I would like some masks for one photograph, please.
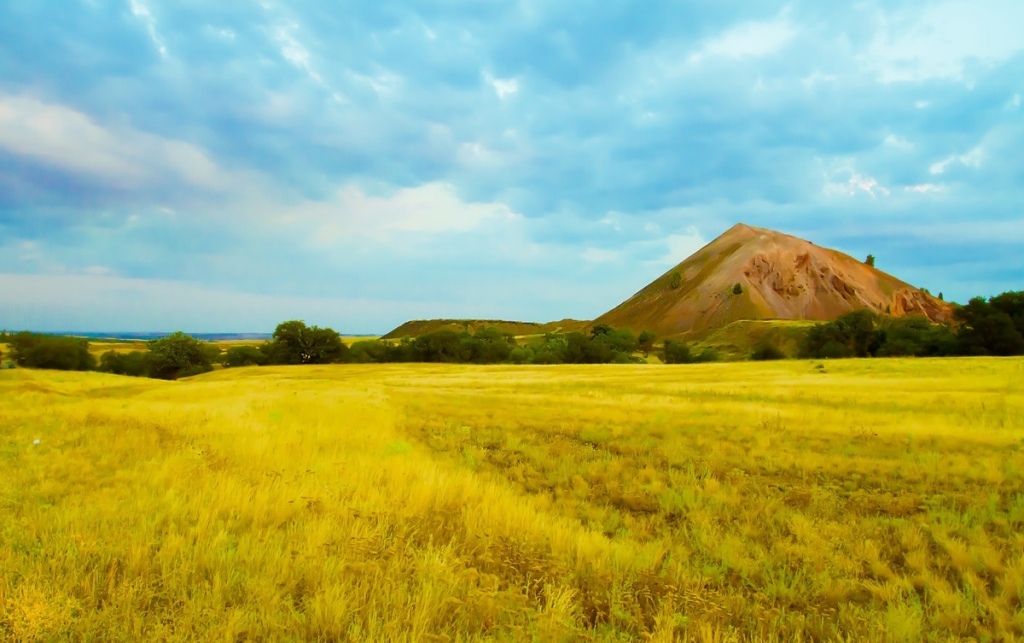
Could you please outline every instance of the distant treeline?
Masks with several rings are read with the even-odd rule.
[[[217,364],[227,367],[306,364],[423,362],[430,363],[511,364],[570,364],[637,363],[643,361],[636,353],[650,354],[655,340],[653,333],[641,333],[639,338],[629,331],[598,325],[587,334],[576,332],[560,334],[550,333],[521,346],[511,334],[492,329],[484,329],[473,333],[444,330],[398,341],[364,340],[347,347],[334,329],[307,326],[303,321],[288,321],[278,325],[270,340],[260,345],[239,345],[222,352],[219,347],[180,332],[147,342],[147,351],[106,351],[97,361],[89,350],[87,339],[25,332],[10,334],[0,332],[0,341],[11,345],[13,362],[22,367],[68,370],[92,370],[130,376],[175,379],[208,372]]]
[[[294,320],[278,324],[271,339],[259,345],[239,345],[225,350],[180,332],[147,342],[147,350],[127,352],[107,351],[97,360],[90,352],[88,339],[23,332],[0,332],[0,342],[10,345],[12,362],[23,367],[68,370],[92,370],[132,376],[173,379],[211,371],[216,363],[228,367],[303,364],[415,362],[485,364],[567,364],[640,363],[654,350],[655,334],[646,331],[637,336],[630,331],[599,324],[586,333],[577,331],[532,337],[520,344],[513,335],[490,327],[473,333],[445,329],[399,341],[363,340],[346,347],[337,331]],[[956,309],[951,324],[936,324],[923,317],[892,318],[863,309],[809,328],[796,356],[804,358],[986,356],[1024,355],[1024,292],[1007,292],[988,299],[975,298]],[[664,342],[660,357],[667,365],[717,361],[720,355],[711,347],[697,351],[689,344],[671,339]],[[768,340],[757,345],[749,357],[755,360],[785,359],[789,355]]]
[[[936,324],[924,317],[916,316],[897,318],[879,315],[865,309],[849,313],[831,322],[817,324],[808,331],[801,345],[799,357],[810,358],[986,356],[1011,356],[1024,355],[1024,291],[1004,293],[987,299],[979,297],[971,299],[968,304],[955,308],[953,322],[949,324]],[[751,359],[780,359],[786,356],[775,346],[765,341],[754,349]]]

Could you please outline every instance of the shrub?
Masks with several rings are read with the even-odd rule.
[[[743,289],[741,284],[737,282],[733,287],[732,292],[735,295],[739,295],[743,293]]]
[[[751,360],[760,361],[782,360],[786,358],[785,353],[776,345],[770,341],[766,340],[757,345],[752,352],[750,356]]]
[[[172,380],[193,375],[212,370],[212,364],[205,343],[179,331],[162,338],[148,342],[150,350],[150,376],[154,378]]]
[[[690,346],[683,342],[675,340],[666,340],[663,348],[662,361],[667,364],[682,364],[694,362],[691,352]]]
[[[150,376],[149,353],[142,351],[133,351],[126,353],[120,353],[112,350],[101,354],[98,370],[107,373],[137,377],[146,377]]]
[[[717,350],[708,346],[700,352],[694,359],[695,363],[719,362],[721,358]]]
[[[638,348],[644,352],[645,356],[649,354],[653,349],[654,342],[657,338],[653,332],[649,331],[642,331],[637,340]]]
[[[279,364],[324,364],[342,361],[347,355],[348,349],[342,342],[339,334],[331,328],[309,327],[301,320],[292,320],[278,324],[273,335],[272,345],[268,350],[270,363]]]
[[[674,271],[670,276],[669,285],[671,289],[677,289],[681,287],[682,281],[682,275],[678,271]]]
[[[7,341],[11,348],[11,359],[19,366],[32,368],[77,371],[93,370],[96,365],[95,359],[89,352],[89,341],[80,338],[56,336],[25,332],[20,332],[7,337]]]
[[[256,346],[248,345],[234,346],[228,349],[224,355],[223,360],[223,366],[228,367],[258,366],[268,363],[268,356]]]

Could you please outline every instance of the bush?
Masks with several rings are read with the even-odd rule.
[[[390,345],[380,340],[361,340],[354,343],[349,349],[348,353],[349,361],[356,363],[384,363],[392,361],[392,351]]]
[[[682,281],[682,275],[678,271],[674,271],[670,276],[669,285],[671,289],[677,289],[681,287]]]
[[[274,364],[325,364],[343,361],[347,357],[348,349],[342,342],[339,334],[331,328],[309,327],[300,319],[280,323],[275,329],[271,346],[264,349],[268,356],[268,362]]]
[[[107,373],[137,377],[146,377],[150,376],[149,353],[142,351],[133,351],[126,353],[120,353],[112,350],[101,354],[98,370]]]
[[[11,359],[19,366],[31,368],[76,371],[93,370],[96,365],[95,359],[89,352],[89,341],[80,338],[56,336],[25,332],[20,332],[7,337],[7,342],[11,348]]]
[[[675,340],[666,340],[663,348],[662,361],[667,364],[684,364],[693,362],[690,346],[683,342]]]
[[[752,352],[750,358],[755,361],[766,361],[787,359],[785,353],[777,346],[773,343],[766,340],[757,345]]]
[[[637,340],[638,348],[647,356],[653,349],[654,342],[657,338],[653,332],[649,331],[642,331]]]
[[[150,350],[150,376],[159,379],[175,380],[181,377],[191,376],[212,370],[212,365],[206,343],[200,341],[179,331],[162,338],[148,342]]]
[[[268,363],[268,356],[256,346],[248,345],[242,346],[234,346],[228,349],[223,357],[223,366],[228,367],[259,366]]]
[[[743,293],[743,289],[741,284],[740,283],[736,283],[733,287],[732,292],[734,295],[739,295]]]
[[[721,358],[717,350],[708,346],[700,352],[694,359],[695,363],[719,362]]]

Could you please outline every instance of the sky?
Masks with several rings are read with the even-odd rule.
[[[0,0],[0,327],[44,331],[270,332],[279,321],[296,318],[349,333],[382,333],[411,318],[590,319],[619,303],[737,222],[780,230],[859,257],[874,253],[879,268],[956,302],[1024,287],[1024,3],[1019,0],[819,2],[554,0],[315,1],[83,0]]]

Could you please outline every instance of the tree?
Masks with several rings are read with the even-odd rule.
[[[652,331],[644,331],[640,333],[637,341],[639,346],[639,349],[643,351],[646,358],[653,349],[653,345],[657,337]]]
[[[228,367],[259,366],[266,364],[268,360],[267,356],[258,347],[249,345],[244,345],[240,346],[234,346],[228,349],[223,358],[223,366]]]
[[[960,325],[957,335],[958,351],[966,355],[983,355],[1008,356],[1024,354],[1024,336],[1018,329],[1012,317],[1006,311],[1008,301],[1012,306],[1012,298],[999,300],[1001,306],[996,306],[980,297],[974,297],[966,305],[956,309],[954,316]]]
[[[666,340],[663,348],[662,361],[667,364],[684,364],[694,362],[690,346],[683,342],[676,340]]]
[[[677,271],[671,272],[669,283],[671,289],[678,289],[682,284],[682,275]]]
[[[757,344],[751,354],[750,359],[756,361],[760,361],[781,360],[786,358],[785,354],[779,347],[769,340],[765,339]]]
[[[212,366],[205,343],[191,336],[179,331],[162,338],[148,342],[150,353],[150,376],[158,379],[175,380],[181,377],[186,377],[210,371]]]
[[[107,373],[139,377],[149,377],[150,365],[150,354],[143,351],[133,351],[124,353],[111,350],[101,354],[98,370]]]
[[[21,332],[6,336],[11,350],[11,359],[19,366],[31,368],[76,371],[93,370],[96,365],[95,358],[89,353],[89,341],[81,338],[48,335],[26,332]]]
[[[459,363],[465,361],[462,339],[467,335],[448,329],[443,329],[416,338],[413,342],[415,353],[413,361],[449,363]]]
[[[735,295],[739,295],[743,293],[743,289],[741,284],[737,282],[733,287],[732,292]]]
[[[991,306],[1005,313],[1010,317],[1018,331],[1024,337],[1024,291],[1009,291],[991,298],[989,302]]]
[[[290,320],[277,325],[273,335],[273,345],[268,350],[270,363],[283,364],[323,364],[341,361],[346,355],[348,350],[341,340],[340,335],[332,329],[315,326],[309,327],[302,320]]]
[[[606,335],[613,331],[613,329],[610,325],[606,324],[598,324],[593,327],[591,331],[591,337],[595,338],[604,335]]]
[[[869,266],[871,267],[875,267],[875,256],[872,254],[868,254],[866,258],[864,263]]]

